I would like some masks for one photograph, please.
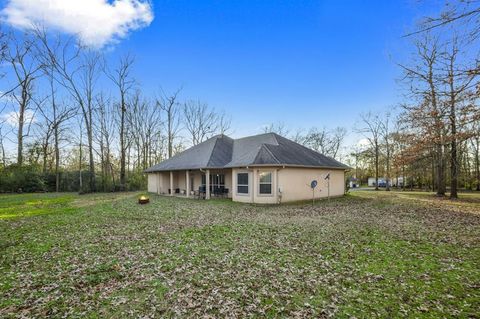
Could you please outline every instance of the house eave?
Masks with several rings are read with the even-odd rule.
[[[352,169],[351,167],[338,167],[324,166],[306,165],[284,164],[280,164],[277,163],[273,164],[260,164],[238,165],[233,166],[215,167],[191,168],[179,168],[169,169],[149,170],[145,170],[144,173],[151,173],[166,172],[175,171],[198,170],[219,170],[224,169],[241,168],[250,167],[248,168],[259,167],[280,167],[299,168],[320,169],[324,169],[341,170],[348,171]]]

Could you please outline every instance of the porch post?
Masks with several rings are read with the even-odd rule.
[[[170,171],[170,196],[173,196],[174,195],[173,182],[173,171]]]
[[[190,181],[189,170],[186,170],[186,196],[187,198],[190,197],[190,186],[191,188]]]
[[[210,199],[210,170],[207,169],[205,174],[206,180],[206,193],[205,197],[206,199]]]

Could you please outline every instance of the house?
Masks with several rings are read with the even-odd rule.
[[[200,192],[207,200],[214,196],[225,196],[230,198],[234,201],[253,203],[275,203],[295,201],[330,196],[342,196],[345,191],[345,172],[349,167],[337,161],[274,133],[266,133],[237,139],[233,139],[225,135],[217,135],[170,158],[145,170],[148,175],[148,191],[154,193],[188,197],[197,196]],[[317,180],[317,187],[312,191],[311,182]]]

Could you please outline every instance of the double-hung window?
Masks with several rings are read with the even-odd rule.
[[[259,175],[259,194],[262,195],[271,195],[272,193],[272,173],[270,172],[261,172]]]
[[[249,174],[247,173],[238,173],[237,176],[237,193],[240,194],[248,194],[249,192]]]

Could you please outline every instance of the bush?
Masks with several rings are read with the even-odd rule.
[[[42,192],[47,190],[45,182],[38,166],[32,165],[26,165],[20,166],[16,164],[12,164],[3,168],[0,172],[0,192]]]

